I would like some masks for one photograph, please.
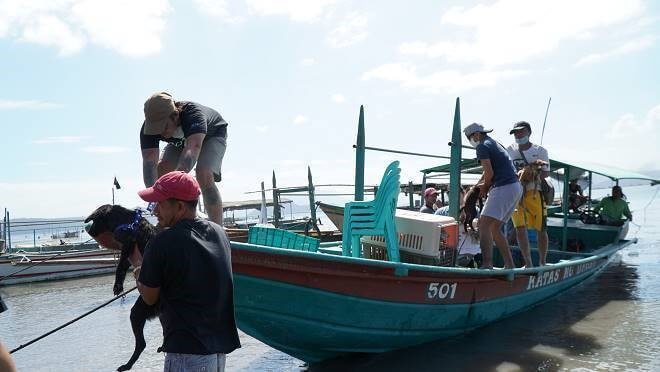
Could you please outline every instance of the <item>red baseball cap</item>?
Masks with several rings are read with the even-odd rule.
[[[138,192],[138,194],[144,201],[151,202],[160,202],[171,198],[186,201],[190,201],[197,200],[201,191],[198,183],[194,177],[183,171],[173,171],[162,176],[155,182],[153,186]]]
[[[431,187],[428,187],[424,192],[424,196],[427,197],[433,194],[439,194],[439,190],[438,192],[435,188]]]

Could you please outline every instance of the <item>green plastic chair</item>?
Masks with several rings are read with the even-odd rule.
[[[398,240],[394,218],[400,186],[400,170],[398,161],[394,161],[387,167],[374,200],[370,201],[355,201],[346,203],[344,211],[342,246],[342,254],[346,256],[361,257],[361,248],[360,237],[378,235],[383,236],[387,246],[389,261],[400,262]]]

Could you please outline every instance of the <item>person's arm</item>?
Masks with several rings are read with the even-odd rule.
[[[199,154],[201,150],[202,144],[205,137],[205,133],[196,133],[187,137],[185,141],[185,145],[178,163],[177,170],[186,172],[186,173],[191,171],[197,161]]]
[[[547,150],[545,148],[541,147],[540,159],[547,163],[544,165],[540,173],[541,180],[542,179],[544,179],[548,177],[550,172],[550,162]]]
[[[11,356],[7,350],[1,342],[0,345],[0,371],[8,372],[12,372],[16,371],[16,368]]]
[[[153,305],[158,301],[160,294],[160,287],[163,279],[164,271],[164,261],[162,249],[166,249],[158,245],[156,241],[152,241],[145,249],[145,253],[142,259],[142,265],[135,268],[133,273],[136,280],[136,285],[141,296],[144,302],[149,305]]]
[[[629,209],[628,203],[624,201],[625,205],[624,211],[623,213],[627,218],[630,221],[632,221],[632,215],[630,210]]]
[[[160,287],[149,287],[143,284],[138,280],[136,280],[136,284],[142,298],[144,302],[148,305],[154,305],[158,301],[160,292]],[[139,267],[134,270],[134,274],[138,279],[142,267]]]
[[[491,159],[482,159],[480,161],[483,171],[482,178],[480,182],[482,181],[482,187],[480,187],[480,196],[485,197],[492,184],[492,180],[494,174],[490,160]]]
[[[143,169],[143,180],[146,187],[150,187],[154,184],[158,177],[157,172],[157,165],[159,152],[159,148],[149,148],[145,149],[142,149]]]

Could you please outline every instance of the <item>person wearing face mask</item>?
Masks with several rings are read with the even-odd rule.
[[[485,129],[482,124],[472,123],[462,130],[476,151],[477,158],[483,170],[482,177],[475,186],[478,186],[482,197],[488,196],[485,202],[479,218],[479,231],[480,247],[483,259],[482,268],[489,269],[493,267],[492,252],[492,245],[494,241],[504,261],[505,268],[512,269],[514,265],[509,245],[501,229],[503,224],[509,220],[522,194],[522,187],[519,182],[517,175],[506,150],[488,135],[493,129]]]
[[[532,133],[530,123],[523,121],[516,122],[510,132],[516,141],[507,148],[507,152],[518,172],[524,172],[527,167],[539,160],[544,162],[539,173],[528,173],[534,175],[529,179],[522,177],[524,194],[512,216],[512,221],[516,231],[516,236],[526,267],[533,267],[530,251],[527,229],[532,229],[536,230],[538,246],[539,266],[545,265],[548,246],[548,237],[546,228],[547,222],[547,201],[542,200],[541,183],[549,174],[549,159],[547,150],[541,146],[530,142],[529,138]]]
[[[220,182],[222,162],[226,148],[227,128],[228,124],[216,110],[194,102],[182,101],[175,101],[169,93],[159,92],[149,97],[144,105],[145,120],[140,130],[140,143],[143,161],[143,178],[145,187],[151,187],[158,177],[175,170],[190,172],[194,167],[197,180],[201,186],[204,205],[211,221],[222,224],[222,200],[215,182]],[[162,140],[167,143],[159,160],[159,144]]]

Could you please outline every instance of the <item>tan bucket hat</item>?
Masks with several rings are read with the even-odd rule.
[[[167,120],[172,113],[176,111],[175,103],[171,95],[165,92],[160,92],[154,94],[148,98],[144,105],[145,122],[144,129],[144,135],[161,135],[167,125]]]

